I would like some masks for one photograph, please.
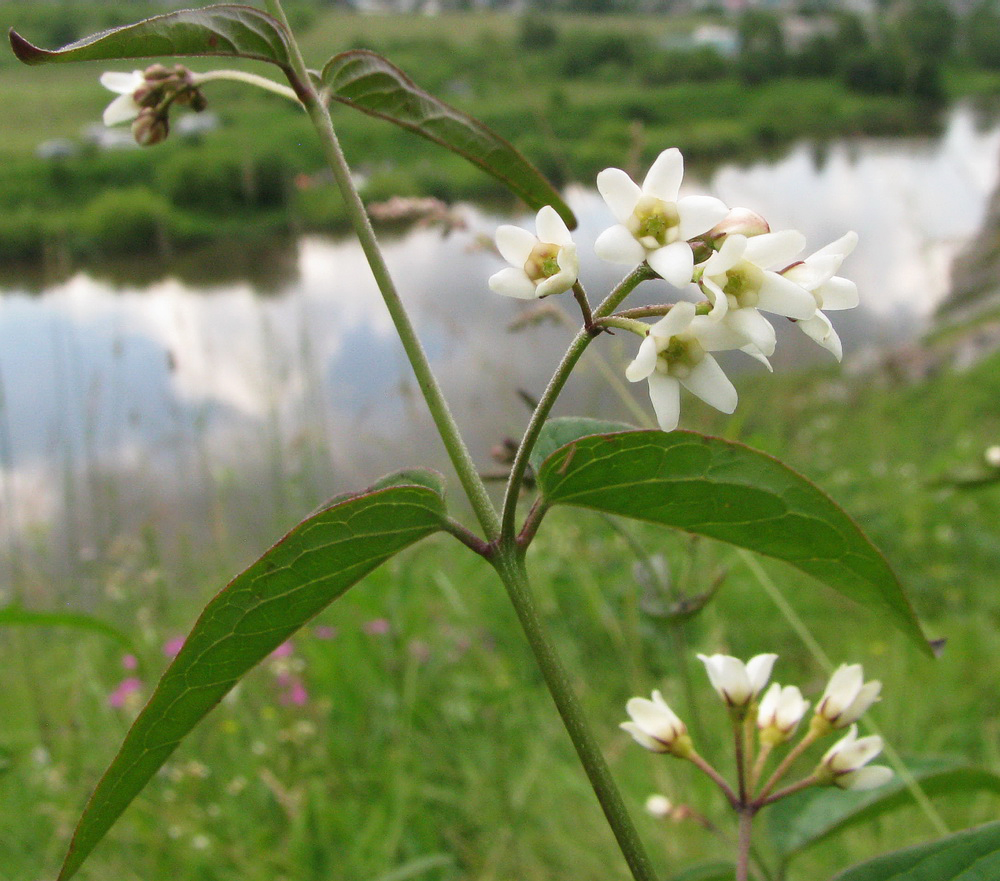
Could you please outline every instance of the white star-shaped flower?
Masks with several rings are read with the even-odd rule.
[[[835,275],[844,259],[853,251],[858,241],[857,233],[851,231],[803,260],[792,265],[782,271],[781,275],[814,295],[817,311],[812,318],[797,321],[798,326],[811,338],[834,354],[838,361],[842,358],[842,342],[823,310],[838,310],[854,308],[860,303],[856,283]]]
[[[813,318],[817,308],[812,293],[772,269],[786,267],[805,246],[805,238],[799,231],[788,230],[749,237],[738,234],[727,235],[719,249],[703,264],[700,285],[712,304],[711,318],[724,322],[766,357],[774,353],[775,333],[770,323],[760,314],[761,310],[801,320]]]
[[[626,370],[626,378],[632,382],[648,379],[650,396],[660,429],[671,432],[678,426],[681,385],[710,405],[726,413],[733,413],[737,403],[737,392],[716,361],[709,352],[739,348],[746,342],[723,324],[705,316],[697,316],[695,304],[685,301],[674,304],[666,316],[650,328],[640,347],[636,357]]]
[[[141,109],[140,105],[136,102],[134,96],[137,90],[146,84],[145,76],[142,71],[136,70],[131,73],[117,72],[106,72],[101,75],[100,81],[103,86],[119,95],[105,109],[103,115],[103,121],[106,127],[136,119]]]
[[[576,247],[565,223],[552,206],[545,206],[537,213],[536,224],[537,236],[519,227],[508,225],[499,226],[496,233],[497,248],[511,266],[491,276],[488,284],[492,290],[503,295],[521,299],[533,299],[561,293],[571,288],[578,278],[579,264]]]
[[[604,169],[597,177],[598,189],[619,223],[604,231],[595,242],[595,251],[599,257],[613,263],[633,265],[646,261],[657,273],[674,286],[682,287],[691,281],[694,264],[692,251],[688,240],[709,230],[726,216],[728,209],[719,199],[707,196],[678,197],[683,174],[683,157],[676,147],[661,152],[649,170],[640,188],[625,171],[617,168]]]
[[[774,654],[762,654],[754,657],[745,663],[732,656],[717,654],[710,656],[700,654],[696,656],[704,663],[712,686],[728,706],[743,707],[749,704],[761,691],[767,683],[778,655]]]

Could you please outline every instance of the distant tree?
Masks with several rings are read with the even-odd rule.
[[[780,75],[786,71],[787,62],[784,38],[780,20],[775,14],[759,10],[748,10],[739,18],[738,31],[740,42],[740,53],[738,61],[738,70],[743,81],[749,84],[755,84]]]
[[[897,33],[907,48],[911,52],[921,61],[939,62],[950,54],[955,42],[958,26],[958,19],[951,6],[944,0],[908,0],[897,19],[896,26]]]

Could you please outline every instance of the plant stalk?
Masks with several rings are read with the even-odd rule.
[[[489,540],[495,539],[500,533],[500,521],[482,480],[461,435],[385,263],[369,218],[354,184],[328,110],[315,91],[279,0],[268,0],[268,10],[288,29],[294,78],[291,85],[302,101],[318,133],[323,150],[343,199],[350,219],[441,438],[479,522]]]
[[[551,695],[608,822],[635,881],[657,881],[651,864],[594,735],[586,719],[581,705],[572,687],[569,676],[557,655],[553,644],[543,624],[532,597],[523,558],[519,551],[508,546],[500,549],[493,563],[506,589]]]
[[[515,535],[516,508],[529,455],[554,404],[576,364],[594,336],[593,331],[585,327],[578,332],[564,355],[542,396],[529,422],[517,451],[505,492],[502,517],[501,533],[504,541],[510,541]],[[609,316],[625,298],[643,281],[657,277],[644,262],[630,273],[593,312],[593,321]]]

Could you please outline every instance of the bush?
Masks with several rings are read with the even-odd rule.
[[[144,187],[134,187],[126,189],[109,190],[94,198],[81,213],[77,227],[82,247],[106,255],[159,255],[166,251],[169,243],[168,232],[171,214],[170,204],[163,196]]]
[[[519,24],[518,43],[523,48],[530,51],[548,49],[556,45],[559,40],[559,33],[555,24],[549,19],[530,14],[520,17]]]

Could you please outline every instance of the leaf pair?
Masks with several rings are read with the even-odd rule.
[[[358,49],[333,56],[318,77],[319,86],[330,99],[392,123],[451,150],[499,180],[534,210],[551,204],[571,229],[576,227],[575,217],[556,189],[512,145],[478,121],[425,92],[390,62],[374,53]],[[19,60],[31,64],[171,56],[210,56],[239,57],[276,64],[294,84],[288,35],[281,23],[268,14],[251,7],[226,4],[164,14],[136,24],[103,32],[55,50],[39,49],[11,29],[10,42]]]

